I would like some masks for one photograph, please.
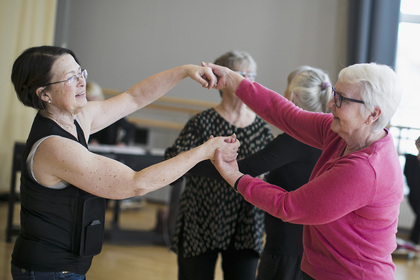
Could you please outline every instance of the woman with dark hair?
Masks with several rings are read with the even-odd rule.
[[[12,254],[11,270],[13,279],[83,279],[91,264],[93,256],[101,252],[104,229],[105,198],[120,199],[142,195],[165,186],[180,177],[199,161],[212,158],[216,148],[221,148],[228,153],[227,160],[235,160],[239,144],[234,137],[219,137],[210,139],[202,145],[171,159],[136,172],[119,162],[90,152],[87,147],[89,135],[107,126],[121,118],[143,107],[157,99],[186,77],[194,79],[204,87],[212,87],[215,82],[215,77],[209,68],[190,65],[185,65],[156,74],[135,85],[127,91],[104,101],[86,102],[86,86],[87,70],[82,68],[73,52],[64,48],[49,46],[41,46],[25,50],[16,60],[13,66],[11,78],[18,97],[23,104],[38,110],[27,140],[22,162],[21,183],[21,229]]]

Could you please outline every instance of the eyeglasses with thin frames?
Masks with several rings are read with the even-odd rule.
[[[342,103],[345,99],[347,101],[354,102],[364,104],[366,103],[364,101],[350,98],[343,97],[340,93],[336,91],[334,87],[332,87],[333,96],[335,105],[337,108],[341,108],[342,104]]]
[[[238,71],[234,71],[238,73],[245,78],[249,78],[247,79],[254,81],[256,79],[257,75],[257,73],[255,72],[248,72]]]
[[[69,78],[65,80],[64,80],[48,83],[41,86],[46,86],[59,83],[66,83],[67,85],[71,85],[75,83],[77,81],[78,83],[81,78],[82,78],[87,81],[88,73],[86,69],[82,69],[81,73],[74,75]]]

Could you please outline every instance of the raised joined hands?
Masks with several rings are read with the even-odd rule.
[[[213,88],[220,90],[223,89],[229,89],[235,91],[237,91],[236,90],[240,83],[244,78],[243,76],[236,72],[229,69],[229,68],[221,66],[206,62],[202,62],[201,65],[204,67],[211,69],[216,78],[216,82],[213,84]]]

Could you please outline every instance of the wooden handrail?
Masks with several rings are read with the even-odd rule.
[[[143,126],[149,126],[163,128],[169,129],[180,130],[184,127],[185,124],[177,123],[173,122],[161,121],[143,118],[135,117],[129,117],[127,118],[129,122]]]
[[[176,107],[168,105],[160,105],[152,103],[148,105],[144,108],[153,109],[167,111],[177,112],[182,113],[186,113],[190,115],[196,114],[202,111],[202,110],[197,109],[187,108]]]
[[[148,106],[153,105],[158,106],[153,103],[157,102],[161,102],[179,105],[181,105],[177,107],[169,105],[165,107],[165,106],[161,105],[159,106],[163,106],[160,108],[156,107],[155,109],[170,110],[178,110],[179,112],[179,107],[184,108],[189,106],[196,107],[208,108],[216,106],[218,104],[215,102],[203,101],[190,99],[176,98],[175,97],[163,96]],[[112,89],[103,89],[104,94],[107,95],[116,95],[122,92]],[[186,108],[185,110],[187,111],[192,109]],[[195,111],[203,111],[201,110],[195,109]],[[169,109],[170,107],[173,108],[177,108],[175,109]]]
[[[208,108],[213,107],[217,105],[217,103],[197,100],[177,98],[164,96],[154,102],[146,106],[145,108],[156,110],[166,111],[179,113],[183,114],[187,114],[189,116],[196,114]],[[165,121],[155,120],[131,116],[127,119],[131,122],[138,125],[156,127],[169,129],[180,130],[184,127],[185,123],[180,123]],[[120,91],[112,89],[103,89],[103,92],[105,95],[112,96],[116,95],[120,93]]]

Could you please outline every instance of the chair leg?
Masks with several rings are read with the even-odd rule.
[[[16,177],[15,179],[16,174],[14,171],[14,165],[12,168],[12,176],[11,180],[10,191],[8,201],[8,215],[7,219],[6,236],[6,242],[9,243],[11,242],[13,233],[13,225],[14,209],[16,193]]]

